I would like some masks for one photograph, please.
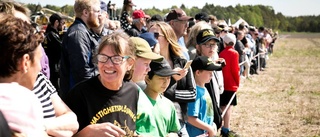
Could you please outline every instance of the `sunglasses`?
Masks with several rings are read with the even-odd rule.
[[[159,37],[159,36],[163,36],[165,35],[158,33],[160,32],[154,32],[154,36],[157,40]]]

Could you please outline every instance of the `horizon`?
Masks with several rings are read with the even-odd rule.
[[[297,17],[298,16],[316,16],[320,15],[320,8],[318,8],[318,4],[312,4],[317,2],[317,0],[308,0],[304,1],[296,0],[280,0],[282,1],[274,0],[265,1],[261,0],[257,0],[253,1],[249,0],[230,0],[226,1],[216,0],[198,0],[196,3],[188,2],[190,0],[174,0],[176,1],[168,0],[162,0],[158,5],[159,1],[153,0],[133,0],[133,3],[138,5],[132,9],[150,9],[154,7],[160,10],[170,8],[174,6],[180,7],[183,3],[189,9],[194,6],[200,8],[202,8],[206,3],[210,4],[214,4],[215,6],[219,6],[226,7],[230,6],[234,7],[239,4],[242,5],[261,5],[268,6],[272,7],[276,14],[281,12],[285,16]],[[66,5],[73,5],[75,1],[71,0],[54,0],[56,1],[48,0],[16,0],[26,4],[32,3],[33,4],[40,4],[41,6],[50,5],[54,5],[60,7]],[[111,0],[111,4],[112,3],[116,4],[116,8],[122,8],[122,0]],[[110,0],[102,0],[107,3]]]

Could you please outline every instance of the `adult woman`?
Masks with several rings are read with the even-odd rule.
[[[121,27],[122,29],[126,31],[130,29],[131,28],[132,18],[130,15],[130,11],[132,10],[132,6],[136,6],[132,3],[132,0],[124,0],[124,1],[123,5],[120,19]]]
[[[132,43],[128,42],[129,36],[123,32],[115,32],[102,38],[102,42],[99,46],[96,57],[98,69],[100,74],[90,79],[80,83],[73,88],[67,96],[66,100],[66,104],[74,111],[77,116],[79,124],[79,132],[74,136],[121,136],[119,135],[133,136],[135,129],[135,123],[139,88],[133,83],[129,81],[131,77],[131,69],[134,63],[135,53],[135,49]]]
[[[181,75],[172,75],[170,83],[164,94],[167,98],[174,102],[177,110],[179,119],[181,123],[183,131],[182,130],[183,134],[187,134],[184,127],[186,118],[187,102],[191,102],[195,100],[196,94],[195,89],[195,85],[192,72],[190,69],[183,69],[187,61],[187,60],[183,58],[182,51],[180,47],[177,42],[178,41],[173,29],[172,29],[170,25],[164,22],[157,22],[150,28],[150,32],[156,33],[158,35],[158,39],[160,46],[160,54],[168,61],[172,69],[177,72]]]
[[[46,136],[40,103],[31,91],[36,80],[37,76],[41,69],[40,61],[42,56],[41,45],[43,38],[41,34],[35,34],[35,30],[31,25],[20,19],[18,19],[12,15],[8,14],[0,14],[0,86],[0,109],[6,118],[11,129],[15,132],[22,133],[28,136]]]

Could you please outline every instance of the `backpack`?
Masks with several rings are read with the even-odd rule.
[[[222,112],[219,106],[218,105],[214,92],[215,92],[213,86],[212,82],[214,81],[210,80],[211,81],[204,86],[207,88],[207,89],[211,97],[213,107],[214,115],[214,122],[216,125],[218,130],[219,129],[220,129],[222,125]]]

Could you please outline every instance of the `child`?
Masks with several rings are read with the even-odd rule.
[[[207,57],[208,56],[197,56],[193,61],[191,65],[194,74],[196,85],[197,96],[196,97],[196,101],[191,103],[188,103],[188,121],[186,126],[188,133],[190,137],[196,137],[194,136],[204,135],[204,134],[210,137],[215,136],[217,133],[217,128],[214,122],[213,123],[214,115],[213,108],[211,98],[205,86],[206,83],[209,83],[212,78],[213,74],[213,70],[217,69],[215,64],[214,66],[212,59]]]
[[[151,71],[149,71],[147,76],[145,77],[145,81],[147,85],[146,90],[145,88],[144,93],[140,93],[139,97],[138,106],[138,111],[137,115],[136,128],[138,134],[143,136],[164,137],[169,137],[178,136],[177,132],[178,132],[180,128],[180,124],[173,104],[170,100],[163,96],[162,94],[167,88],[169,84],[172,75],[178,74],[178,72],[173,71],[170,66],[166,60],[162,60],[161,62],[157,62],[153,61],[150,64]]]

